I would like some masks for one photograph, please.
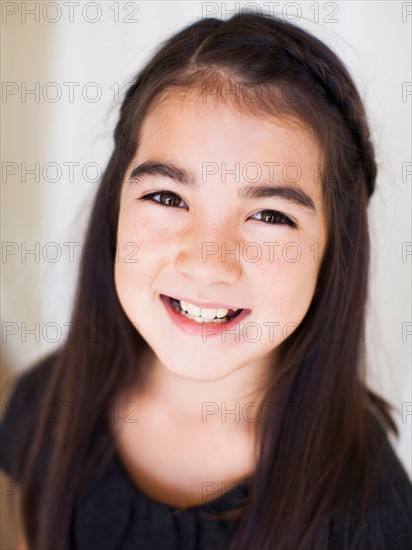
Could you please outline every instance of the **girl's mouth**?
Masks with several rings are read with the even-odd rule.
[[[222,314],[220,314],[219,310],[216,310],[216,314],[213,319],[210,319],[210,315],[208,318],[204,318],[200,315],[195,315],[191,314],[183,309],[180,301],[174,298],[170,297],[166,297],[169,301],[174,310],[181,315],[199,323],[209,322],[218,323],[216,324],[226,323],[230,321],[239,315],[243,311],[242,309],[234,310],[228,310],[227,314],[222,317]]]
[[[183,304],[178,300],[172,297],[161,294],[159,296],[170,318],[174,325],[184,332],[191,335],[213,337],[228,331],[230,332],[229,339],[234,339],[234,334],[241,326],[237,327],[241,321],[251,313],[251,309],[226,310],[222,309],[212,310],[197,310],[198,315],[192,315],[183,308],[189,309],[193,312],[196,311],[183,301]],[[236,336],[236,341],[239,341],[239,336]]]

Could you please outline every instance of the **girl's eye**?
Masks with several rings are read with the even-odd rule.
[[[156,202],[160,204],[165,206],[178,207],[182,202],[184,205],[184,202],[179,196],[174,193],[166,191],[156,192],[150,193],[140,198],[140,200]],[[159,197],[158,199],[154,197]]]
[[[291,226],[292,228],[296,228],[297,224],[290,219],[290,218],[278,211],[270,210],[263,210],[258,212],[251,217],[258,216],[265,222],[263,223],[274,224],[283,224]]]

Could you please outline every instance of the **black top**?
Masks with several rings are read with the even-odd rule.
[[[236,507],[249,490],[246,483],[235,486],[222,495],[206,503],[181,510],[150,498],[130,479],[118,455],[115,451],[103,472],[88,481],[78,495],[74,509],[72,529],[73,550],[223,550],[227,548],[239,520],[209,518],[208,512],[227,510]],[[382,548],[390,550],[405,550],[411,548],[412,536],[412,485],[385,432],[379,422],[375,422],[382,452],[381,459],[392,489],[378,489],[377,498],[372,510],[368,513],[367,527],[361,541],[356,546],[356,550],[366,550],[376,543],[374,533],[377,525],[381,526],[384,539]],[[16,481],[15,461],[25,450],[15,448],[13,436],[17,429],[23,429],[28,439],[35,426],[36,408],[41,390],[45,385],[51,369],[52,361],[45,361],[36,368],[31,368],[18,377],[10,398],[3,410],[3,416],[0,428],[0,466],[12,479]],[[342,520],[338,518],[331,524],[331,537],[328,548],[335,550],[343,549]],[[357,504],[354,502],[353,518],[357,513]]]

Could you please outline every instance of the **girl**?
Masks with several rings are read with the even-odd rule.
[[[364,331],[369,252],[367,206],[374,189],[377,170],[364,109],[351,77],[335,54],[311,34],[271,16],[245,13],[227,20],[201,19],[169,39],[141,71],[125,97],[115,135],[115,147],[97,193],[86,239],[98,251],[94,259],[84,258],[72,317],[73,332],[60,350],[47,357],[18,380],[1,433],[7,443],[0,464],[23,488],[22,516],[26,545],[34,549],[270,549],[406,548],[412,533],[409,479],[389,443],[385,430],[397,431],[387,403],[365,386]],[[35,406],[47,411],[36,424],[21,413]]]

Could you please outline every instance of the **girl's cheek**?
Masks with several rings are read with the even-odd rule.
[[[244,261],[261,267],[265,272],[272,268],[284,271],[293,276],[294,274],[299,275],[303,272],[307,273],[317,269],[319,253],[315,244],[308,239],[295,237],[295,238],[280,238],[258,243],[256,242],[245,243],[241,254]]]
[[[117,267],[117,272],[125,274],[132,274],[143,273],[148,266],[156,266],[161,258],[166,258],[170,253],[172,243],[176,241],[172,233],[164,228],[154,228],[147,225],[134,222],[135,223],[119,223],[118,231],[116,257]]]

